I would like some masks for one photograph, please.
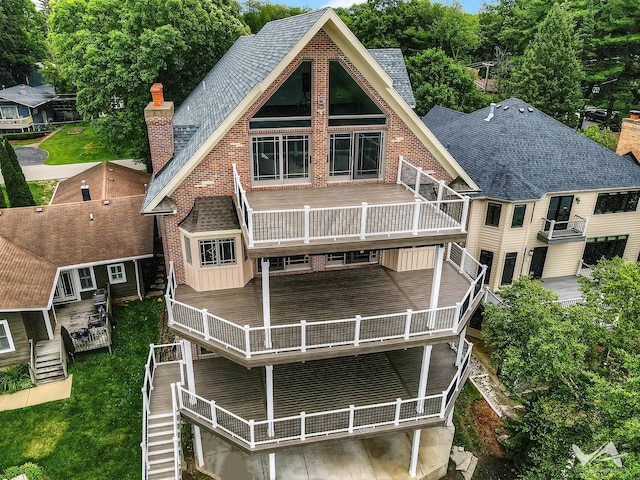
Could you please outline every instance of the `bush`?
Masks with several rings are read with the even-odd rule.
[[[26,463],[20,466],[15,466],[7,468],[4,472],[2,479],[11,479],[20,475],[25,474],[28,480],[43,480],[43,473],[42,468],[35,464],[31,463]]]
[[[39,131],[37,132],[33,131],[31,132],[18,133],[10,134],[6,134],[6,138],[9,140],[26,140],[44,137],[50,131]]]
[[[0,394],[8,393],[12,393],[32,387],[32,384],[27,365],[18,365],[9,367],[0,372]]]

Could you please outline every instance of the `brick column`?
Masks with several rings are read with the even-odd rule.
[[[622,120],[621,130],[617,148],[615,153],[619,155],[624,155],[631,152],[640,160],[640,111],[632,110],[630,113],[630,118],[626,118]]]
[[[329,104],[329,61],[325,58],[315,58],[313,62],[313,71],[312,96],[311,100],[313,133],[312,138],[312,171],[313,175],[312,182],[313,187],[322,187],[327,185],[328,173],[328,126]]]

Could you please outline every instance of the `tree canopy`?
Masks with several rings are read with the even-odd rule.
[[[251,33],[256,33],[267,23],[271,21],[288,17],[304,13],[310,10],[308,7],[292,7],[275,3],[271,3],[267,1],[253,0],[247,0],[243,2],[242,20],[249,29]]]
[[[77,108],[85,119],[95,119],[97,131],[106,137],[109,144],[117,152],[128,149],[135,158],[149,158],[143,111],[149,100],[149,87],[156,82],[163,83],[166,94],[178,104],[184,99],[244,30],[239,19],[240,9],[236,1],[208,0],[149,0],[142,2],[135,0],[50,0],[51,13],[48,22],[50,30],[49,39],[58,69],[58,79],[74,86],[77,92]]]
[[[0,4],[0,87],[9,87],[19,84],[27,83],[26,79],[31,72],[36,62],[45,60],[47,53],[45,42],[45,20],[43,15],[35,9],[34,4],[29,0],[3,0]]]
[[[498,292],[504,300],[504,305],[486,305],[483,331],[485,340],[492,350],[492,358],[500,368],[500,376],[514,399],[524,405],[519,416],[508,423],[511,436],[507,442],[508,453],[517,459],[523,468],[522,477],[526,479],[555,479],[562,478],[588,480],[603,479],[630,480],[640,477],[640,265],[616,259],[602,260],[593,268],[592,279],[581,278],[581,285],[586,304],[563,307],[557,302],[557,295],[544,289],[540,282],[523,277]],[[611,462],[582,464],[576,459],[572,460],[573,444],[586,453],[590,453],[611,441],[624,454],[622,470]]]

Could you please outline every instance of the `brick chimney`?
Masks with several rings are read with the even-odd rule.
[[[631,116],[622,120],[620,135],[616,152],[619,155],[624,155],[630,152],[640,161],[640,110],[630,110],[629,115]]]
[[[173,126],[174,106],[173,102],[168,102],[164,101],[162,84],[156,83],[151,86],[150,91],[152,96],[152,100],[144,110],[150,148],[153,171],[157,172],[172,158],[174,151]]]

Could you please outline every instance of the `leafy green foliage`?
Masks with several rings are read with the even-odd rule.
[[[503,306],[487,305],[485,311],[485,339],[493,351],[493,359],[501,368],[500,376],[512,394],[524,407],[519,417],[508,422],[511,437],[507,445],[509,454],[520,461],[525,479],[631,479],[640,476],[640,312],[640,265],[616,259],[602,260],[593,268],[593,280],[581,279],[581,288],[586,304],[563,308],[557,303],[555,294],[544,290],[540,283],[524,277],[498,292],[505,301]],[[610,441],[621,451],[627,454],[623,459],[624,470],[620,470],[611,463],[596,462],[571,468],[566,467],[573,443],[589,454]]]
[[[34,4],[29,0],[3,0],[0,4],[0,85],[8,87],[23,83],[32,70],[36,62],[44,60],[46,55],[45,38],[45,20],[43,15],[35,9]]]
[[[11,394],[23,389],[31,388],[32,384],[27,365],[16,365],[0,370],[0,394],[7,393]]]
[[[437,105],[461,111],[470,112],[483,107],[489,102],[489,98],[475,87],[473,73],[446,56],[441,50],[428,49],[407,59],[406,62],[417,103],[416,113],[421,116],[426,114],[433,106]]]
[[[22,474],[26,475],[27,480],[43,480],[43,470],[37,465],[33,463],[26,463],[19,466],[10,467],[5,470],[3,474],[2,478],[12,479]]]
[[[58,69],[58,78],[77,89],[77,109],[85,119],[95,119],[96,130],[116,153],[129,149],[133,151],[136,158],[150,159],[143,112],[150,99],[149,88],[155,82],[163,83],[165,95],[179,104],[195,87],[244,30],[239,19],[240,9],[236,1],[208,0],[57,0],[51,3],[51,12],[48,22],[50,30],[49,38]]]
[[[551,116],[569,126],[576,127],[579,119],[576,115],[583,105],[581,85],[582,71],[572,16],[563,6],[556,4],[551,9],[544,20],[539,26],[533,41],[527,47],[522,57],[519,58],[508,82],[508,89],[511,96],[517,96]]]
[[[285,18],[310,11],[309,7],[292,7],[276,3],[265,2],[258,0],[246,0],[243,5],[242,21],[249,27],[250,33],[256,33],[267,23],[274,20]]]
[[[1,185],[0,188],[0,208],[7,208],[7,205],[4,192],[4,190]]]
[[[69,370],[73,377],[72,396],[68,399],[0,413],[0,470],[29,461],[36,461],[52,480],[62,479],[69,480],[92,479],[96,480],[139,479],[141,458],[140,450],[142,399],[140,391],[143,382],[144,368],[150,344],[156,342],[164,307],[162,299],[154,299],[132,302],[124,307],[115,307],[114,314],[118,325],[113,332],[113,351],[111,355],[105,351],[77,354],[75,363],[69,363]]]
[[[618,138],[610,129],[606,127],[601,129],[598,125],[590,125],[587,129],[583,131],[583,135],[590,139],[595,141],[605,147],[615,152],[618,142]]]
[[[4,179],[9,205],[12,207],[18,207],[36,205],[28,186],[14,150],[9,141],[4,138],[0,138],[0,169]]]

